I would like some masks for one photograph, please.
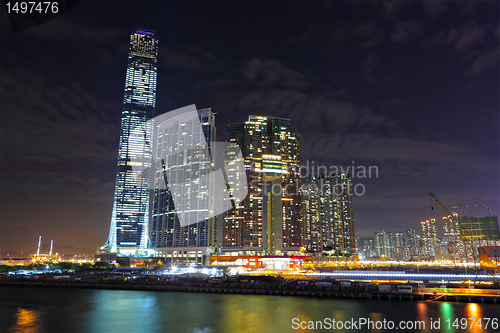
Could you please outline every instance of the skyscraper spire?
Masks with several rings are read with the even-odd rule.
[[[114,202],[109,237],[103,248],[109,251],[133,254],[138,250],[148,249],[149,198],[150,178],[149,170],[152,162],[151,144],[153,127],[147,121],[153,118],[155,110],[157,67],[158,42],[155,31],[138,27],[130,37],[130,44],[125,84],[124,103],[122,114]],[[139,174],[133,172],[131,161],[135,163],[142,163],[143,172]]]

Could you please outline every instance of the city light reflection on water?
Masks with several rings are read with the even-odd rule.
[[[474,303],[469,303],[466,308],[467,316],[465,317],[470,318],[475,318],[475,324],[474,322],[471,328],[470,323],[470,321],[468,322],[469,326],[469,331],[472,332],[484,332],[484,330],[478,326],[474,325],[478,323],[478,319],[483,318],[481,310],[480,306]]]
[[[425,322],[429,320],[428,307],[428,303],[426,302],[419,302],[416,304],[417,316],[418,316],[416,320]],[[421,330],[421,332],[430,332],[430,325],[426,325],[424,329]]]
[[[453,326],[449,326],[447,320],[453,318],[453,309],[451,303],[446,302],[442,302],[440,305],[441,315],[440,320],[440,328],[441,328],[443,332],[454,332]]]
[[[498,318],[500,311],[500,305],[447,302],[413,301],[366,299],[334,299],[276,296],[211,294],[109,290],[25,288],[4,287],[1,294],[2,304],[0,331],[5,332],[148,332],[198,333],[305,332],[332,332],[331,329],[292,328],[292,321],[295,317],[300,322],[321,321],[327,318],[344,321],[366,318],[373,321],[384,320],[397,322],[402,321],[422,321],[426,323],[425,328],[410,332],[495,332],[495,330],[481,330],[477,327],[465,330],[448,327],[446,320],[450,319],[452,324],[455,319],[491,317]],[[349,332],[390,332],[390,330],[365,329],[351,329]],[[440,330],[431,329],[429,324],[432,317],[432,321],[441,320]]]
[[[116,290],[114,294],[100,293],[96,293],[92,302],[95,310],[87,313],[86,321],[90,324],[90,330],[93,332],[141,332],[144,327],[144,323],[150,323],[154,324],[157,319],[160,310],[157,305],[157,297],[152,293],[132,293],[128,291]]]
[[[18,308],[15,325],[12,328],[12,332],[27,333],[36,332],[38,329],[37,325],[38,311],[34,310],[29,310],[22,308]]]

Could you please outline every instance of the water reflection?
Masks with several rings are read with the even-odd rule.
[[[382,322],[384,319],[384,315],[383,317],[382,313],[370,313],[370,320],[374,322]],[[377,329],[374,325],[374,328],[370,329],[370,332],[382,332],[382,330],[381,329]]]
[[[90,325],[90,331],[95,332],[140,332],[144,330],[144,323],[155,326],[159,319],[159,310],[157,305],[156,307],[157,297],[154,293],[136,293],[128,291],[117,291],[112,294],[95,292],[92,302],[94,306],[93,311],[89,312],[85,321],[79,324],[85,326]]]
[[[482,319],[482,315],[480,307],[477,304],[473,303],[469,303],[466,308],[466,314],[467,312],[466,318],[474,318],[474,323],[470,320],[468,320],[468,325],[467,329],[471,332],[485,332],[483,324],[484,325],[485,324]]]
[[[456,318],[460,324],[461,318],[499,318],[500,306],[493,304],[473,304],[450,302],[359,300],[273,296],[150,292],[142,291],[55,289],[40,288],[36,290],[4,287],[1,294],[2,306],[0,325],[0,332],[106,332],[216,333],[251,332],[265,333],[270,332],[332,332],[332,329],[309,329],[307,324],[300,329],[296,324],[292,329],[292,321],[295,317],[301,322],[324,322],[325,317],[343,322],[365,318],[373,322],[386,320],[395,322],[396,327],[400,321],[425,321],[425,329],[410,332],[493,332],[491,326],[486,330],[475,326],[466,330],[452,326]],[[366,327],[348,330],[350,332],[390,332],[398,330],[370,329]],[[440,320],[440,329],[432,329],[430,325],[431,317],[434,322]],[[339,329],[338,332],[347,332],[347,329]],[[451,319],[449,327],[446,319]]]
[[[443,332],[455,332],[453,326],[449,325],[449,321],[453,321],[453,311],[451,303],[446,302],[442,302],[440,305],[441,314],[440,321],[440,327]]]
[[[425,322],[425,328],[420,332],[430,332],[430,327],[428,311],[428,302],[418,302],[416,306],[417,308],[417,318],[416,320]]]
[[[19,308],[16,317],[16,323],[12,328],[12,332],[29,333],[38,331],[37,319],[39,315],[37,310],[28,310],[23,308]]]

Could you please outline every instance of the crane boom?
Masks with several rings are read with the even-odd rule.
[[[458,223],[458,221],[453,215],[441,202],[433,193],[428,193],[433,200],[436,205],[443,215],[444,217],[449,218],[450,218]]]

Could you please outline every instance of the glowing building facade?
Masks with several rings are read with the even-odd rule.
[[[384,256],[389,259],[393,259],[394,257],[394,244],[393,233],[391,232],[380,231],[380,232],[375,233],[374,242],[375,244],[375,248],[377,252],[379,257]]]
[[[428,259],[434,259],[436,255],[435,253],[435,249],[438,245],[439,239],[438,239],[436,222],[435,219],[429,219],[431,220],[422,221],[421,224],[422,249],[422,254],[423,258]]]
[[[216,240],[216,229],[215,218],[211,217],[210,210],[213,210],[214,188],[209,175],[214,171],[212,147],[215,139],[215,116],[210,109],[204,109],[197,112],[179,115],[155,125],[156,159],[154,182],[154,197],[152,211],[151,244],[155,248],[192,248],[213,246]]]
[[[500,240],[500,234],[498,220],[498,216],[489,216],[481,218],[474,217],[463,216],[459,218],[459,225],[461,232],[461,237],[463,241],[481,241]]]
[[[338,253],[352,253],[356,246],[355,239],[351,183],[350,176],[345,173],[340,173],[336,175],[318,174],[309,174],[306,178],[302,191],[303,238],[306,249],[311,252],[334,251]]]
[[[408,261],[415,261],[419,259],[421,246],[421,239],[420,237],[414,229],[410,229],[405,231],[405,260]]]
[[[301,227],[302,219],[301,213],[300,178],[300,146],[299,135],[292,127],[289,119],[259,116],[249,116],[249,120],[243,123],[230,124],[225,135],[225,141],[234,143],[240,146],[244,160],[246,173],[248,181],[248,197],[224,215],[222,238],[223,247],[239,247],[246,250],[265,251],[269,253],[277,253],[288,250],[298,250],[302,243]]]
[[[155,109],[157,70],[158,41],[154,31],[138,27],[130,37],[130,43],[125,85],[124,102],[122,114],[114,202],[109,237],[103,248],[113,252],[120,252],[126,254],[135,254],[139,251],[148,249],[148,235],[150,188],[150,170],[152,162],[151,142],[152,138],[152,125],[146,121],[153,118]],[[134,171],[133,166],[145,171],[139,173]]]

